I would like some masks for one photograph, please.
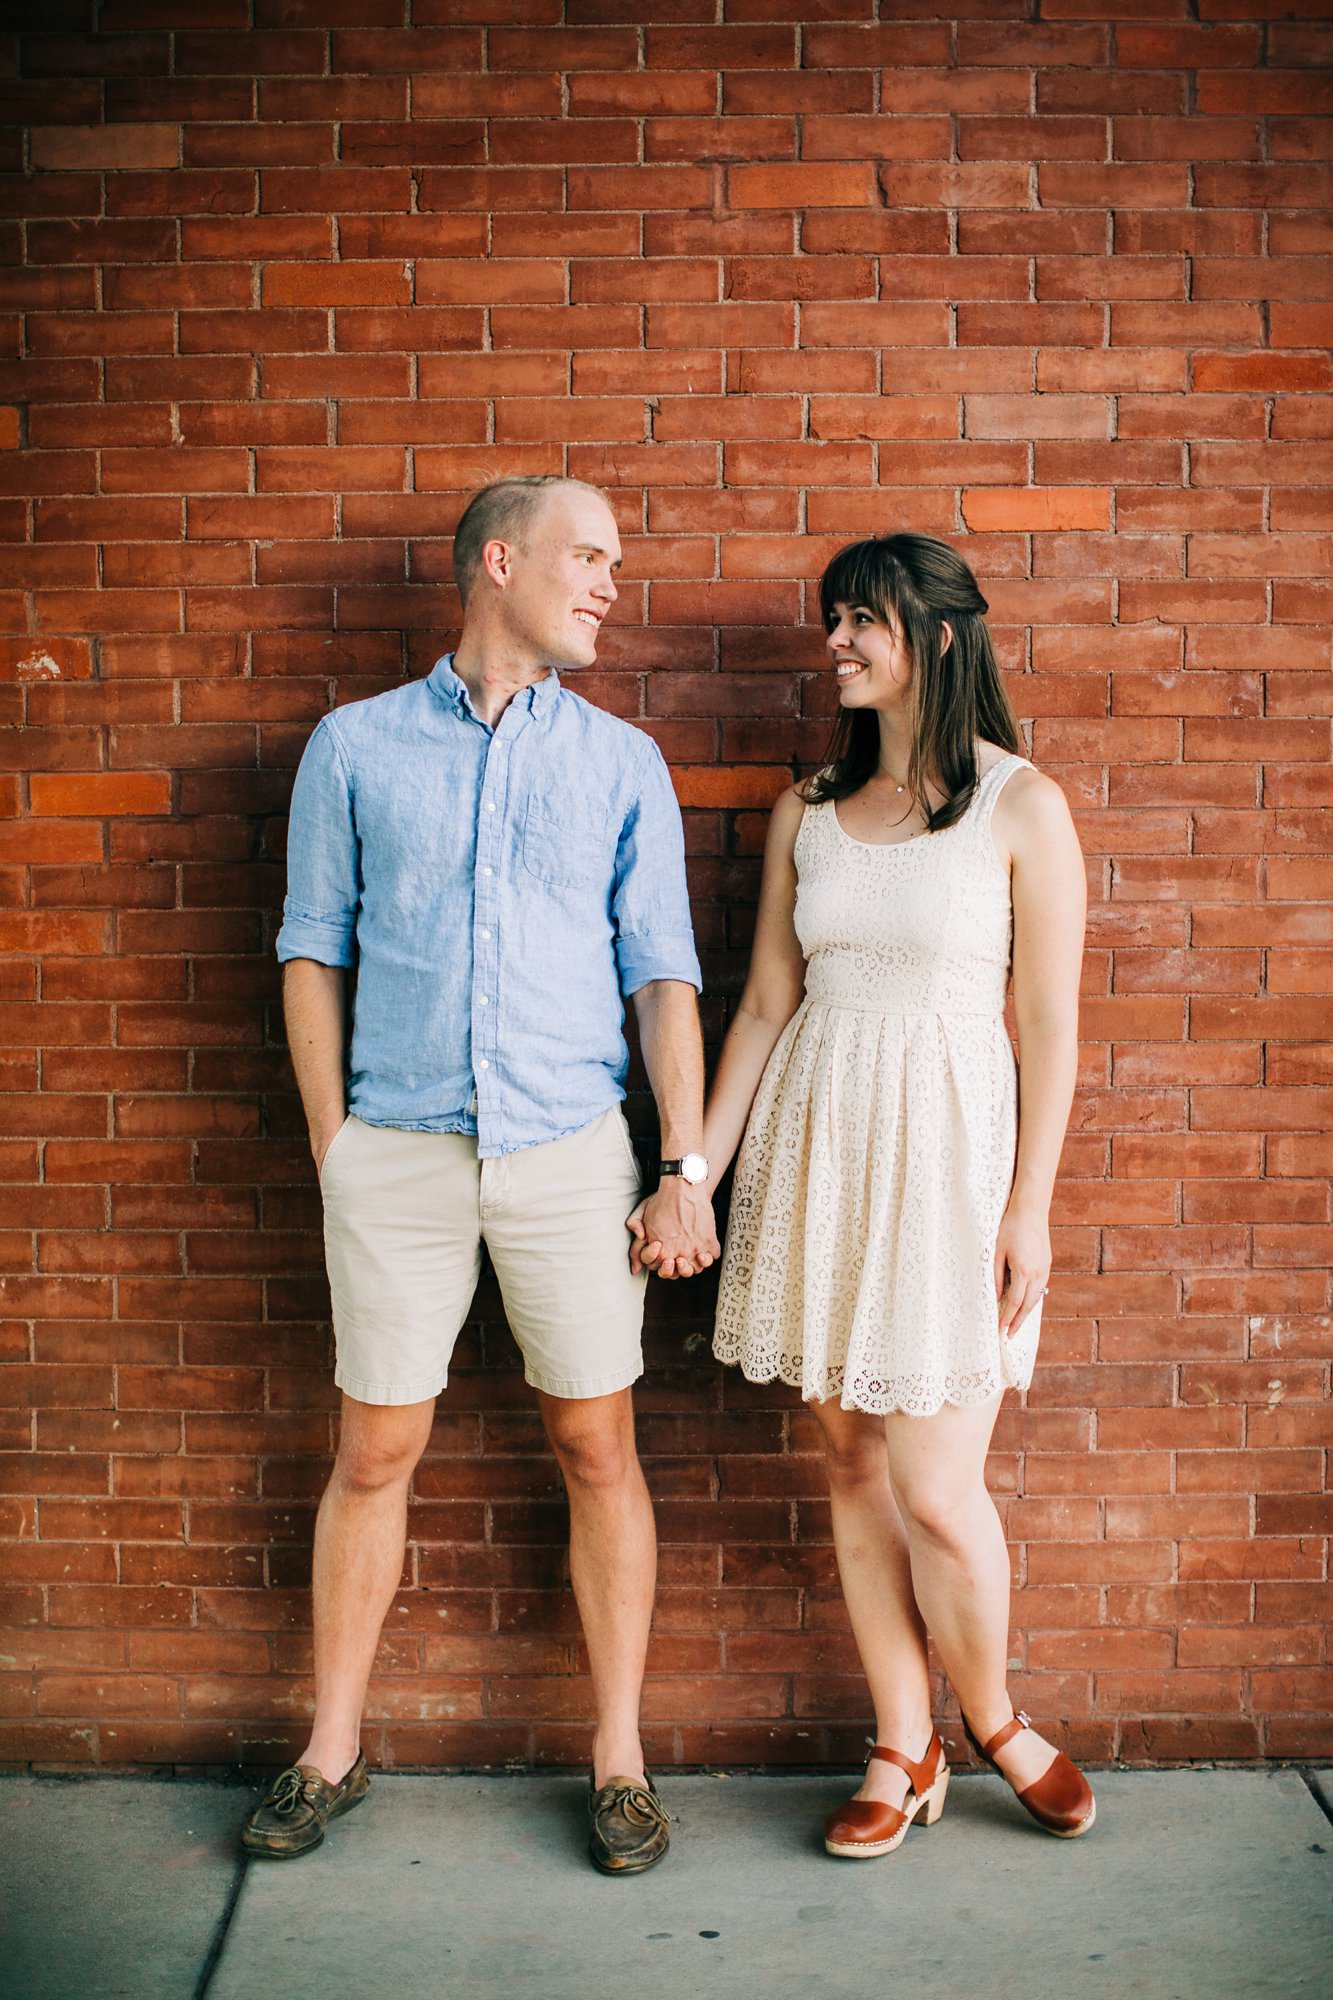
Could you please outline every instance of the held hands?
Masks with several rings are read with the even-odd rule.
[[[630,1259],[632,1271],[647,1270],[664,1279],[691,1276],[710,1267],[720,1254],[710,1197],[702,1186],[693,1186],[676,1176],[663,1179],[656,1192],[638,1205],[625,1224],[631,1234]]]
[[[1010,1206],[1006,1211],[997,1240],[995,1259],[995,1284],[999,1310],[999,1330],[1002,1337],[1012,1337],[1048,1290],[1052,1259],[1048,1226],[1044,1212]]]

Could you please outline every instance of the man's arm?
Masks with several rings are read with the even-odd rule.
[[[346,969],[296,957],[285,964],[283,975],[283,1002],[289,1048],[307,1122],[312,1153],[318,1172],[327,1149],[346,1118],[344,1062],[347,1006],[347,976]]]
[[[288,838],[288,884],[276,953],[283,965],[283,1002],[289,1045],[317,1168],[346,1115],[344,1062],[347,1028],[347,969],[354,963],[358,884],[358,853],[348,764],[340,749],[331,716],[318,725],[303,753],[292,796]]]
[[[633,996],[645,1064],[660,1116],[662,1158],[675,1158],[702,1150],[704,1058],[695,987],[681,980],[658,979],[639,988]],[[708,1190],[673,1176],[662,1179],[642,1210],[643,1243],[662,1247],[653,1267],[660,1277],[689,1276],[713,1264],[720,1252]]]

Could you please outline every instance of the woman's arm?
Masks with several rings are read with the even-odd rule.
[[[763,1069],[782,1031],[803,998],[805,966],[793,924],[796,883],[794,845],[804,807],[794,788],[784,793],[773,808],[767,839],[754,941],[746,984],[735,1016],[726,1036],[704,1119],[702,1149],[710,1164],[705,1192],[710,1200],[738,1147]],[[655,1269],[662,1256],[662,1244],[646,1236],[642,1204],[627,1220],[632,1236],[631,1267]],[[692,1263],[677,1270],[677,1275],[691,1275]]]
[[[794,927],[796,884],[794,848],[805,806],[796,791],[789,788],[774,805],[767,838],[751,961],[744,990],[724,1043],[705,1114],[704,1149],[710,1165],[710,1194],[736,1154],[763,1070],[776,1043],[804,996],[805,963]]]
[[[1075,1086],[1078,1054],[1078,999],[1086,914],[1086,877],[1082,854],[1063,793],[1053,781],[1031,770],[1015,774],[1000,796],[993,824],[997,849],[1009,852],[1014,916],[1013,982],[1019,1049],[1019,1132],[1013,1185],[997,1243],[995,1274],[1002,1336],[1015,1332],[1044,1293],[1050,1274],[1049,1208]]]

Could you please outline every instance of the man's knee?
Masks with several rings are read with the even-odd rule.
[[[620,1395],[581,1402],[543,1398],[543,1411],[548,1437],[566,1483],[592,1489],[611,1489],[637,1475],[637,1457],[629,1392]]]
[[[434,1405],[381,1406],[349,1402],[345,1405],[334,1478],[344,1491],[356,1495],[370,1495],[397,1486],[406,1487],[429,1437]]]

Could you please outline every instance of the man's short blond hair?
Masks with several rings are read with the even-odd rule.
[[[491,540],[521,543],[524,533],[531,528],[547,494],[559,487],[576,488],[607,501],[607,496],[598,486],[564,475],[513,476],[495,482],[479,491],[469,502],[455,530],[452,555],[455,580],[465,607],[481,563],[482,549]]]

